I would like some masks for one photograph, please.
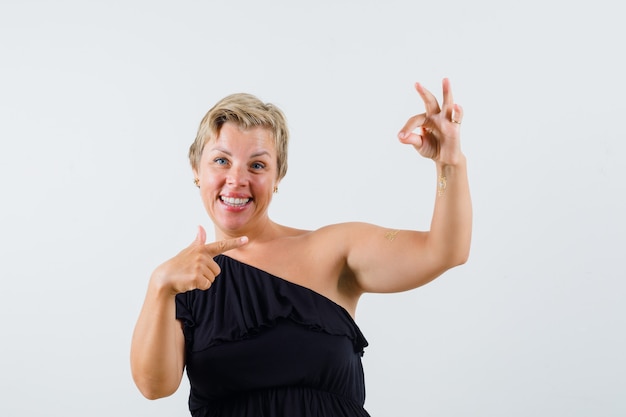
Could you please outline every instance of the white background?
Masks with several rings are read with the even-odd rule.
[[[624,25],[618,2],[508,1],[265,1],[1,1],[0,6],[0,242],[0,416],[187,416],[187,382],[172,397],[156,401],[143,399],[133,384],[128,370],[130,337],[152,269],[193,241],[198,223],[212,229],[193,185],[186,154],[200,120],[211,105],[227,94],[245,90],[280,106],[287,115],[292,133],[290,168],[270,211],[274,220],[294,227],[313,228],[350,219],[396,228],[427,229],[434,199],[435,175],[433,164],[397,141],[396,134],[407,118],[424,110],[412,83],[419,80],[439,96],[441,79],[450,76],[456,100],[464,106],[463,147],[468,159],[475,214],[471,261],[421,289],[397,295],[365,295],[356,317],[370,344],[364,357],[367,382],[367,408],[373,416],[626,416],[626,312],[623,262],[626,206],[625,129]]]

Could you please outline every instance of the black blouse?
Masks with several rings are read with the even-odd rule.
[[[207,291],[196,290],[176,295],[176,317],[183,322],[186,344],[186,369],[191,387],[189,406],[193,417],[329,417],[369,417],[363,406],[365,399],[364,377],[361,359],[367,342],[355,322],[346,310],[329,299],[305,287],[295,284],[224,255],[218,255],[215,259],[221,268],[221,273]]]

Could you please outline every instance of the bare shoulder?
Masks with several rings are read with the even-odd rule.
[[[283,226],[278,227],[276,237],[258,245],[252,243],[234,252],[239,259],[282,278],[309,288],[323,295],[341,305],[353,315],[359,298],[362,293],[375,289],[362,283],[364,272],[372,273],[388,264],[393,247],[403,246],[409,233],[381,227],[373,224],[358,222],[346,222],[323,226],[315,230],[305,230]]]
[[[287,255],[283,258],[291,261],[283,263],[274,263],[268,267],[276,268],[281,264],[281,273],[291,281],[295,282],[314,290],[341,305],[354,316],[356,305],[362,292],[355,281],[355,276],[348,263],[348,258],[356,243],[372,230],[378,230],[382,232],[382,228],[366,223],[348,222],[328,225],[309,231],[305,231],[294,229],[285,229],[286,231],[273,248],[274,253],[278,252]]]

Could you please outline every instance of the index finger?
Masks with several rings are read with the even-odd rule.
[[[248,242],[248,238],[245,236],[237,238],[224,240],[215,242],[205,245],[205,248],[212,254],[216,255],[230,250],[235,249],[244,245]]]
[[[404,139],[418,128],[422,126],[426,119],[426,114],[422,113],[423,114],[416,115],[408,119],[408,120],[400,131],[399,133],[399,137],[401,140]]]
[[[426,110],[426,114],[429,115],[436,114],[440,112],[439,104],[435,96],[421,84],[419,82],[415,84],[415,88],[418,93],[421,97],[424,103]]]

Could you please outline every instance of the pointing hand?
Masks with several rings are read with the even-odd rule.
[[[197,289],[205,290],[210,288],[216,277],[220,272],[220,267],[213,259],[216,255],[245,245],[248,241],[247,236],[206,244],[206,233],[203,227],[199,225],[197,236],[190,245],[175,256],[158,267],[153,274],[152,280],[163,289],[175,294]]]

